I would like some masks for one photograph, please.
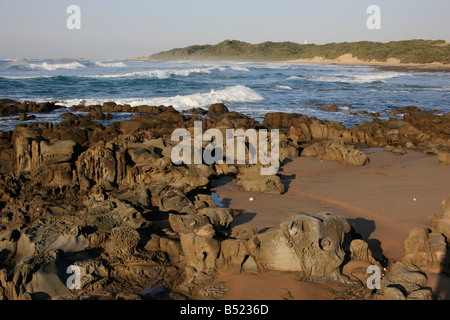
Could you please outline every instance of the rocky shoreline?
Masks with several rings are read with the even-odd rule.
[[[0,300],[31,299],[217,299],[226,295],[226,288],[211,286],[218,271],[227,270],[237,273],[283,272],[296,274],[300,280],[329,284],[340,283],[360,299],[434,299],[433,294],[420,268],[424,266],[441,266],[443,273],[449,275],[448,240],[450,236],[450,199],[443,200],[443,215],[433,217],[430,229],[416,228],[405,242],[405,257],[398,261],[378,261],[374,259],[367,243],[356,234],[345,218],[329,213],[297,213],[277,227],[264,232],[248,225],[234,226],[233,221],[240,211],[218,206],[211,196],[211,180],[231,175],[244,190],[282,194],[285,190],[279,176],[262,176],[255,173],[258,166],[222,164],[174,165],[170,156],[175,143],[170,139],[173,130],[180,128],[192,130],[195,121],[202,121],[203,129],[280,129],[280,165],[296,157],[314,157],[351,166],[363,166],[370,162],[370,153],[360,151],[370,148],[381,148],[400,156],[409,150],[421,151],[436,158],[436,162],[445,166],[450,163],[450,114],[439,115],[412,107],[394,109],[393,114],[403,114],[403,119],[391,118],[385,122],[374,116],[373,120],[348,129],[338,122],[320,120],[298,114],[268,113],[262,123],[236,112],[230,112],[224,104],[214,104],[208,110],[194,109],[181,113],[169,106],[141,106],[133,108],[111,102],[96,106],[73,106],[68,110],[88,112],[86,116],[65,113],[60,123],[33,123],[17,125],[14,131],[0,132]],[[367,290],[364,282],[352,280],[342,273],[343,266],[358,261],[379,266],[384,272],[380,290]],[[10,100],[0,100],[0,116],[52,111],[61,107],[55,103],[17,102]],[[77,266],[82,270],[81,290],[69,290],[66,285],[68,266]],[[136,112],[129,121],[114,122],[106,127],[95,120],[111,119],[114,112]],[[335,298],[352,298],[340,292]]]

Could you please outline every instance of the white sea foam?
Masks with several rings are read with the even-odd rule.
[[[22,68],[30,70],[38,70],[53,71],[62,69],[67,70],[72,70],[80,68],[85,68],[85,66],[79,62],[63,63],[54,64],[52,63],[42,62],[44,63],[28,63],[23,65],[19,65],[19,68]]]
[[[201,74],[210,74],[214,68],[194,68],[190,69],[171,69],[163,70],[165,69],[158,70],[140,71],[128,73],[118,74],[96,75],[87,75],[83,77],[100,78],[133,78],[131,77],[144,78],[169,79],[174,76],[180,76],[187,77],[194,73]]]
[[[250,72],[250,70],[248,68],[244,67],[235,66],[231,66],[230,69],[234,71],[246,72]]]
[[[314,76],[307,78],[314,81],[325,82],[334,82],[355,83],[363,83],[382,82],[386,83],[386,79],[398,78],[396,77],[407,75],[407,74],[395,72],[385,72],[381,73],[356,74],[337,74],[333,76]]]
[[[294,90],[292,87],[285,85],[275,85],[274,88],[276,89],[283,90],[287,90],[291,91]]]
[[[100,78],[133,78],[131,77],[144,78],[167,79],[175,76],[188,77],[194,74],[211,74],[215,70],[222,72],[229,70],[228,68],[219,66],[212,67],[201,68],[179,69],[160,69],[144,71],[139,71],[128,73],[117,74],[97,75],[87,75],[83,77]],[[246,72],[251,71],[246,68],[235,66],[230,67],[230,69],[235,71],[239,71]]]
[[[214,103],[237,102],[251,102],[264,100],[264,98],[252,89],[242,85],[238,85],[216,90],[212,89],[210,92],[204,93],[197,93],[189,95],[180,95],[169,97],[141,98],[137,99],[119,99],[114,101],[119,104],[128,104],[133,107],[141,105],[163,105],[167,106],[171,105],[176,108],[188,108],[209,106]],[[66,106],[77,105],[81,103],[87,105],[101,104],[107,100],[99,99],[72,99],[63,101],[61,103]]]
[[[127,67],[127,65],[123,62],[105,62],[97,61],[96,60],[95,65],[99,67],[110,68],[120,68]]]
[[[0,78],[16,80],[23,79],[29,79],[46,78],[50,78],[54,76],[12,76],[0,75]]]

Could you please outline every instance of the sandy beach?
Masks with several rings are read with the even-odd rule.
[[[377,257],[382,254],[390,259],[399,259],[404,256],[403,243],[412,228],[419,226],[426,227],[430,224],[429,217],[433,214],[442,214],[441,202],[450,192],[450,168],[439,164],[436,158],[418,152],[410,151],[404,157],[385,152],[378,151],[370,155],[370,164],[363,167],[345,166],[335,162],[302,157],[294,159],[283,167],[280,173],[282,180],[287,187],[287,192],[282,195],[270,195],[248,192],[240,189],[233,180],[226,178],[212,183],[216,185],[213,190],[233,208],[243,210],[243,214],[235,219],[234,225],[249,224],[256,226],[259,230],[276,227],[290,215],[300,212],[329,212],[344,216],[351,221],[353,228],[367,241]],[[252,197],[256,201],[248,201]]]
[[[345,54],[335,59],[328,59],[321,57],[315,57],[311,59],[299,59],[284,61],[286,63],[314,64],[331,64],[344,65],[367,66],[372,66],[377,67],[384,70],[396,70],[405,71],[410,70],[423,71],[450,72],[450,65],[447,64],[437,63],[418,64],[414,63],[402,63],[399,59],[393,58],[389,58],[383,62],[374,60],[370,61],[366,61],[359,59],[355,57],[351,54]]]
[[[244,191],[237,186],[234,180],[227,178],[213,181],[214,191],[232,208],[241,210],[243,214],[235,218],[234,225],[249,224],[257,227],[260,232],[276,227],[290,216],[299,212],[329,212],[344,216],[368,244],[374,256],[379,259],[385,258],[394,261],[404,256],[404,243],[413,227],[429,227],[431,214],[442,214],[441,202],[450,192],[450,167],[440,165],[436,157],[409,150],[406,155],[400,156],[374,149],[374,153],[369,155],[371,161],[367,166],[361,167],[346,166],[332,161],[324,161],[312,158],[296,158],[282,167],[281,177],[288,191],[282,195],[270,195]],[[263,299],[268,296],[273,299],[279,299],[283,297],[281,293],[286,286],[286,276],[276,275],[266,275],[261,277],[261,283],[271,282],[269,286],[259,287],[251,291],[251,297]],[[291,291],[296,293],[297,299],[327,299],[332,288],[311,283],[307,284],[292,285]],[[218,277],[222,281],[226,281],[232,290],[230,296],[240,299],[244,297],[249,284],[254,285],[257,275],[239,275]],[[439,268],[428,268],[426,271],[430,279],[429,285],[436,291],[440,284],[449,279],[439,276]]]

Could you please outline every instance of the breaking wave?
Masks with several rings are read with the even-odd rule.
[[[386,83],[386,79],[398,78],[396,77],[408,75],[404,73],[392,72],[382,72],[384,73],[370,74],[341,74],[334,76],[314,76],[306,78],[309,80],[323,82],[333,82],[354,83],[366,83],[381,82]],[[290,77],[293,79],[295,77]]]
[[[116,103],[123,104],[128,104],[133,107],[141,105],[163,105],[167,106],[171,105],[175,108],[188,108],[208,106],[215,103],[238,102],[251,102],[264,100],[264,98],[252,89],[242,85],[237,85],[217,90],[213,89],[209,92],[205,93],[198,93],[187,95],[180,95],[169,97],[141,98],[142,99],[121,99],[116,101]],[[62,104],[68,106],[82,104],[88,105],[101,104],[106,101],[98,99],[74,99],[63,101]]]
[[[74,70],[80,68],[85,68],[87,67],[78,62],[64,63],[53,63],[44,62],[40,63],[27,63],[19,64],[11,66],[11,68],[16,69],[30,71],[45,71],[66,70]]]
[[[291,87],[286,85],[275,85],[273,88],[280,90],[288,90],[290,91],[295,90]]]

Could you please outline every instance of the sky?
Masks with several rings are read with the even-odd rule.
[[[215,44],[227,39],[244,41],[252,43],[290,41],[302,44],[306,36],[309,43],[321,44],[334,42],[371,41],[384,42],[411,39],[442,39],[450,42],[450,31],[448,16],[450,9],[450,0],[276,0],[105,0],[0,0],[0,59],[15,58],[66,58],[121,59],[147,56],[160,51],[197,44]],[[381,30],[368,30],[366,23],[370,15],[366,12],[369,5],[378,5],[381,11]],[[69,5],[77,5],[80,9],[80,30],[70,30],[66,23],[71,15],[66,12]]]

